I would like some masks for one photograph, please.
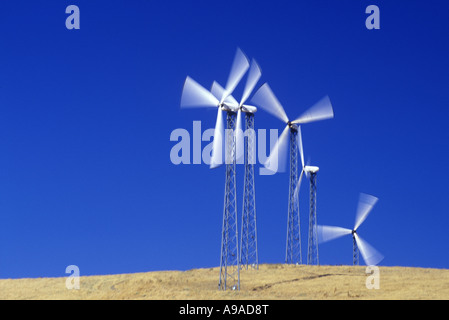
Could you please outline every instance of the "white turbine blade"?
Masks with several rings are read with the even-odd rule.
[[[251,65],[248,76],[245,86],[241,101],[240,100],[240,105],[243,105],[249,97],[261,76],[261,70],[259,66],[255,60],[253,58]]]
[[[378,200],[379,199],[371,195],[361,193],[360,195],[359,202],[357,210],[355,223],[354,228],[354,230],[357,230],[367,217]]]
[[[319,242],[321,243],[336,239],[338,238],[352,233],[352,230],[345,228],[334,226],[317,225],[317,237]]]
[[[277,172],[281,172],[285,171],[285,164],[287,148],[288,143],[289,131],[289,126],[287,125],[281,134],[270,154],[270,155],[265,163],[265,167],[266,169],[275,173]]]
[[[266,111],[279,119],[285,123],[289,121],[284,109],[276,97],[267,83],[266,83],[260,87],[254,95],[250,102],[252,102]]]
[[[212,169],[217,167],[223,164],[223,145],[224,131],[224,127],[221,108],[218,108],[218,110],[215,129],[214,132],[214,138],[212,148],[212,155],[210,164],[210,168]]]
[[[302,124],[332,118],[334,117],[334,114],[331,102],[328,96],[326,96],[323,98],[305,112],[298,118],[291,122],[297,124]]]
[[[220,101],[210,92],[187,75],[183,88],[181,99],[181,108],[198,107],[217,107]]]
[[[294,197],[296,201],[298,200],[300,188],[301,183],[303,174],[304,174],[304,169],[302,169],[301,172],[300,176],[297,183],[294,193]]]
[[[210,91],[217,99],[221,99],[221,98],[223,95],[225,90],[218,82],[214,81],[211,87],[211,91]]]
[[[218,99],[216,100],[221,99],[221,98],[224,94],[225,90],[218,82],[214,81],[211,88],[211,93]],[[224,104],[225,104],[233,109],[237,109],[239,105],[236,99],[231,95],[227,96],[224,102]]]
[[[233,64],[229,75],[223,96],[221,98],[221,102],[224,102],[227,96],[231,95],[235,88],[238,84],[248,69],[249,67],[249,63],[247,58],[240,48],[237,48],[236,54],[234,58]]]
[[[239,108],[239,105],[236,99],[231,95],[230,95],[225,99],[224,104],[225,104],[235,111]]]
[[[298,142],[298,147],[300,152],[301,164],[301,165],[303,169],[305,165],[304,160],[303,144],[302,139],[302,135],[300,126],[298,126],[297,138]]]
[[[356,234],[354,234],[357,244],[358,248],[365,262],[365,264],[369,266],[376,265],[384,258],[382,254],[381,254],[359,236]]]
[[[244,136],[242,126],[242,122],[241,118],[242,118],[241,114],[241,110],[240,107],[237,113],[237,118],[235,131],[235,135],[236,155],[236,162],[240,164],[240,160],[244,157]]]
[[[345,228],[334,226],[318,225],[317,228],[317,233],[318,241],[321,243],[333,240],[338,238],[352,233],[352,230]]]

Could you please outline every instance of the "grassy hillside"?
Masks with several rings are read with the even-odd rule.
[[[363,266],[302,266],[275,264],[260,265],[259,270],[241,270],[241,291],[228,290],[224,292],[218,290],[219,268],[196,269],[185,271],[164,271],[143,273],[80,277],[80,290],[68,290],[65,285],[66,278],[8,279],[0,279],[0,299],[271,299],[412,299],[449,299],[449,270],[399,267],[379,267],[380,289],[366,289],[367,275]]]

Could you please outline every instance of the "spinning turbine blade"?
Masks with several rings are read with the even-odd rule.
[[[227,96],[231,95],[235,88],[238,84],[248,69],[249,67],[249,63],[247,58],[243,52],[238,47],[237,50],[226,85],[225,90],[220,102],[224,102]]]
[[[217,107],[219,104],[219,100],[210,92],[194,80],[188,76],[185,81],[183,88],[181,99],[181,108],[196,107]]]
[[[328,119],[334,117],[332,105],[328,96],[326,96],[323,98],[305,112],[298,118],[291,122],[297,124],[302,124],[310,122]]]
[[[319,225],[317,227],[317,233],[318,241],[321,243],[336,239],[345,235],[351,234],[352,230],[345,228],[333,226],[329,226]]]
[[[359,236],[355,233],[355,238],[360,252],[367,266],[377,265],[384,257],[375,249],[365,241]]]
[[[242,122],[241,118],[242,118],[241,114],[241,110],[240,107],[237,113],[237,118],[235,132],[236,155],[236,162],[240,164],[239,160],[241,160],[244,156],[244,135],[242,127]]]
[[[223,95],[225,90],[218,82],[214,81],[211,87],[211,93],[218,99],[220,99]]]
[[[255,104],[279,119],[285,123],[289,121],[284,109],[276,97],[267,83],[266,83],[260,87],[251,100]]]
[[[357,230],[367,217],[371,210],[378,200],[379,199],[375,197],[367,194],[360,194],[359,202],[357,210],[355,223],[354,228],[354,230]]]
[[[281,172],[285,171],[285,164],[287,149],[289,133],[289,126],[287,125],[281,134],[274,147],[270,155],[265,163],[265,167],[266,169],[275,173],[277,172]]]
[[[298,200],[300,188],[301,183],[303,174],[304,174],[304,169],[302,169],[301,173],[296,186],[294,194],[294,197],[296,201]]]
[[[253,58],[251,65],[248,76],[245,86],[240,105],[243,105],[249,97],[254,88],[258,81],[261,76],[261,70],[256,61]]]
[[[303,150],[302,135],[300,126],[298,126],[297,138],[298,142],[298,147],[300,152],[301,164],[301,165],[303,169],[305,165],[304,162],[304,154]]]
[[[214,133],[214,138],[212,148],[212,155],[210,164],[210,168],[212,169],[217,167],[223,164],[223,145],[224,127],[221,108],[218,108],[218,111]]]
[[[221,98],[224,94],[225,90],[218,82],[214,81],[211,88],[211,92],[217,99],[217,100]],[[224,102],[224,104],[225,104],[233,109],[237,109],[239,105],[235,98],[231,95],[227,96]]]

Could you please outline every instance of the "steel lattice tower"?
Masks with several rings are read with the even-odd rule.
[[[316,192],[317,172],[310,172],[310,207],[309,218],[308,253],[307,264],[310,265],[319,264],[318,246],[317,231],[317,226],[316,203]]]
[[[297,136],[298,132],[296,128],[292,126],[290,129],[290,168],[289,189],[288,212],[287,232],[286,251],[286,263],[291,264],[302,264],[301,240],[300,229],[299,204],[298,197],[295,197],[295,192],[298,180],[298,155]]]
[[[257,228],[256,217],[255,190],[254,177],[255,151],[254,114],[247,112],[245,115],[245,138],[244,142],[245,158],[244,162],[245,166],[244,181],[243,207],[242,220],[242,227],[240,252],[240,265],[246,265],[246,269],[249,266],[258,270]]]
[[[239,291],[240,287],[239,259],[238,242],[237,217],[236,179],[236,162],[234,133],[236,121],[236,113],[232,112],[227,112],[227,126],[225,142],[226,146],[225,150],[226,154],[226,169],[225,192],[223,218],[222,234],[221,253],[220,270],[219,289],[224,290],[228,288]]]
[[[356,239],[354,234],[355,232],[354,230],[352,231],[353,235],[353,265],[359,265],[359,252]]]

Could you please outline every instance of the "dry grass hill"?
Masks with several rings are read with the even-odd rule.
[[[158,299],[261,299],[265,300],[284,299],[392,299],[400,300],[413,299],[449,299],[449,270],[400,267],[379,267],[379,289],[366,289],[366,280],[369,275],[365,273],[365,266],[315,266],[272,264],[260,265],[259,270],[241,270],[241,291],[228,290],[224,292],[217,289],[219,268],[196,269],[185,271],[165,271],[129,274],[93,276],[81,276],[79,290],[68,290],[65,285],[66,278],[6,279],[0,280],[0,299]]]

